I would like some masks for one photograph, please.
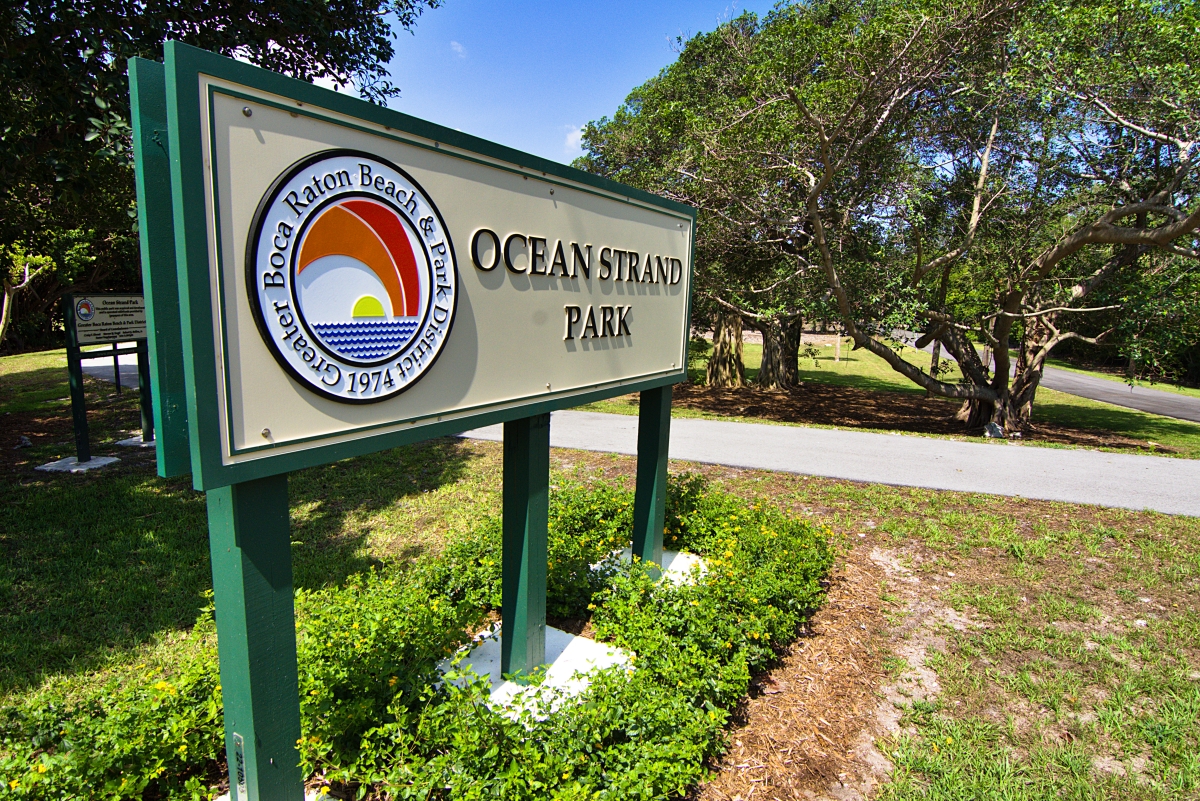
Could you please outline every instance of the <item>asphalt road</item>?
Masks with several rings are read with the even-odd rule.
[[[80,360],[83,373],[98,379],[114,383],[114,372],[113,357],[110,355],[93,358],[87,358]],[[122,387],[136,389],[139,385],[137,365],[137,356],[133,354],[118,356]],[[132,347],[135,343],[122,343],[121,347]]]
[[[1087,450],[1046,448],[1003,441],[966,442],[915,436],[682,418],[672,420],[670,457],[674,459],[887,484],[1032,498],[1200,516],[1200,461]],[[552,415],[551,442],[553,447],[636,454],[637,417],[563,410]],[[502,441],[502,425],[465,432],[464,437]]]
[[[674,459],[896,485],[1024,497],[1200,516],[1200,461],[1087,450],[1045,448],[1006,441],[966,442],[907,435],[680,418],[672,420],[670,457]],[[637,417],[562,410],[552,415],[551,442],[556,447],[636,455]],[[112,357],[84,361],[84,372],[110,382],[113,378]],[[123,386],[137,387],[136,356],[120,356]],[[497,425],[463,434],[468,437],[501,441],[503,428]],[[1129,389],[1123,385],[1055,369],[1056,373],[1116,387],[1118,396]],[[1186,396],[1155,392],[1168,398],[1195,401]]]
[[[1041,385],[1051,389],[1099,401],[1161,415],[1200,423],[1200,397],[1190,396],[1137,386],[1131,387],[1125,384],[1046,366],[1043,372]]]
[[[1074,395],[1155,414],[1196,422],[1200,422],[1200,397],[1184,395],[1137,386],[1131,387],[1123,383],[1047,366],[1044,370],[1041,385],[1050,389]],[[911,344],[921,335],[907,331],[895,331]],[[942,358],[954,361],[953,357],[943,350]],[[925,352],[932,352],[932,344],[925,347]]]

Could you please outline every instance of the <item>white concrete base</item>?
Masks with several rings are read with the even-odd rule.
[[[698,577],[703,577],[708,570],[703,559],[697,555],[691,553],[670,551],[664,550],[662,562],[662,580],[674,585],[691,584]],[[622,562],[629,562],[632,557],[631,548],[626,548],[620,553],[619,558]],[[698,569],[694,574],[693,568]]]
[[[80,463],[76,456],[72,456],[39,466],[35,469],[42,471],[55,472],[84,473],[91,470],[105,467],[119,461],[119,457],[93,456],[89,461]]]
[[[156,440],[143,441],[141,435],[136,436],[116,442],[118,446],[131,447],[152,448],[156,447]]]
[[[319,792],[310,790],[305,790],[305,801],[318,801],[323,798],[326,799],[330,799],[329,795],[322,796]],[[231,793],[227,792],[217,797],[214,801],[230,801],[231,797]]]
[[[545,656],[547,663],[544,681],[536,685],[526,685],[504,679],[501,673],[501,636],[498,625],[479,637],[474,647],[456,663],[452,660],[445,660],[438,666],[441,672],[455,671],[488,679],[490,686],[489,700],[492,706],[506,716],[514,719],[528,709],[539,719],[554,711],[564,699],[583,693],[590,684],[589,674],[594,671],[617,666],[631,667],[632,661],[628,652],[550,627],[546,628]],[[453,682],[461,686],[466,683],[467,678],[455,678]]]

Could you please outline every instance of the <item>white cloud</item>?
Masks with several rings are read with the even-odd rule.
[[[574,158],[583,155],[583,151],[581,146],[582,128],[578,126],[571,125],[566,127],[567,131],[564,142],[564,155]]]
[[[467,53],[466,48],[461,44],[456,41],[450,41],[450,47],[455,54],[460,58],[467,58]]]

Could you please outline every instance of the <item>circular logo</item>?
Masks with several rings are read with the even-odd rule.
[[[76,304],[76,313],[79,320],[86,322],[92,320],[95,315],[95,308],[93,302],[86,298],[79,300]]]
[[[449,234],[436,206],[415,180],[394,164],[364,153],[341,150],[321,152],[292,166],[278,178],[261,201],[251,231],[246,260],[247,288],[260,332],[282,367],[310,390],[341,402],[368,403],[388,399],[412,385],[430,369],[445,345],[454,318],[458,285],[455,256]]]

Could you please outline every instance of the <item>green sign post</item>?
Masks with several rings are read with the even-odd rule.
[[[545,659],[550,412],[637,391],[641,402],[633,551],[639,558],[661,563],[671,386],[685,379],[695,210],[614,182],[188,46],[168,41],[163,64],[133,58],[130,67],[142,256],[162,476],[191,473],[195,488],[206,491],[231,794],[234,799],[303,799],[296,741],[301,737],[286,474],[304,468],[497,423],[504,423],[502,671],[532,671]]]

